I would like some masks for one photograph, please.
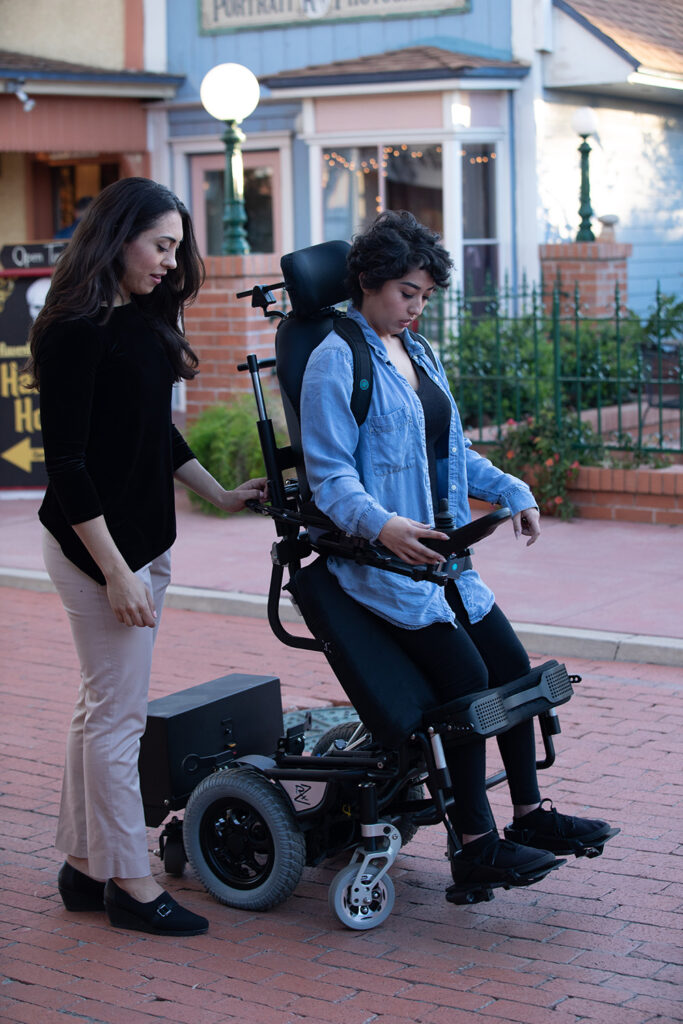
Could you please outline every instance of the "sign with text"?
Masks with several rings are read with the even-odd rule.
[[[462,13],[470,10],[470,0],[453,0],[443,4],[436,0],[198,0],[200,8],[200,23],[202,32],[207,33],[309,23],[313,21],[331,21],[448,13]]]
[[[53,268],[66,245],[66,240],[44,243],[33,243],[6,245],[0,249],[0,267],[6,270],[21,271],[45,271]]]
[[[43,304],[50,282],[50,276],[4,276],[0,269],[0,488],[43,488],[47,482],[44,464],[38,393],[26,387],[22,371],[29,353],[28,336],[31,324]]]

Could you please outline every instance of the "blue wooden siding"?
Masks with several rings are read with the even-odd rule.
[[[178,102],[197,99],[202,78],[211,67],[220,62],[235,61],[246,65],[258,76],[309,65],[356,57],[417,44],[436,45],[492,58],[509,59],[511,35],[509,0],[472,0],[469,12],[416,17],[364,19],[333,24],[318,23],[282,28],[267,28],[201,36],[199,32],[198,0],[168,0],[168,67],[172,72],[187,75],[187,80],[177,95]]]
[[[617,214],[616,239],[634,246],[628,265],[628,306],[641,315],[653,305],[657,280],[664,292],[681,295],[683,291],[683,112],[679,107],[640,103],[634,106],[621,101],[580,94],[569,96],[547,93],[544,116],[545,134],[539,147],[539,180],[541,216],[545,232],[544,241],[572,240],[578,227],[578,196],[580,177],[578,138],[571,129],[571,117],[577,106],[591,105],[598,115],[599,129],[597,138],[591,140],[590,168],[591,202],[596,215],[593,224],[596,236],[601,227],[596,217],[606,214]]]

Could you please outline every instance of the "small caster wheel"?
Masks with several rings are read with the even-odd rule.
[[[182,822],[175,816],[166,824],[160,836],[158,855],[162,861],[165,871],[172,876],[181,877],[184,872],[184,868],[187,861],[183,839]]]
[[[183,875],[185,866],[187,860],[182,839],[171,839],[166,842],[163,855],[163,863],[165,872],[171,876],[180,877]]]
[[[368,930],[382,924],[389,916],[393,908],[395,897],[394,885],[390,877],[386,874],[372,887],[370,902],[358,904],[352,903],[352,885],[358,873],[358,865],[350,864],[336,875],[329,889],[329,905],[339,920],[346,926],[355,930]]]

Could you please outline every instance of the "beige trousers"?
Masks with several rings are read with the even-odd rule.
[[[66,610],[80,664],[81,680],[78,698],[68,734],[63,785],[55,846],[64,854],[88,859],[90,874],[101,879],[143,877],[151,872],[138,772],[139,740],[145,728],[152,654],[167,585],[170,579],[170,550],[137,572],[151,591],[157,613],[156,627],[128,627],[118,622],[108,601],[106,589],[70,563],[49,531],[43,529],[43,554],[46,567]]]

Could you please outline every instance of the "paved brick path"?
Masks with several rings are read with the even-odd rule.
[[[585,677],[575,697],[562,711],[557,764],[543,774],[543,787],[565,811],[595,810],[623,828],[600,859],[572,862],[533,888],[503,893],[491,903],[469,908],[453,908],[442,897],[449,880],[441,828],[424,829],[399,856],[392,871],[398,899],[386,925],[367,934],[346,931],[328,911],[326,887],[343,862],[308,870],[292,899],[268,914],[246,914],[222,906],[208,897],[190,873],[168,887],[211,921],[209,935],[168,941],[113,930],[101,915],[68,915],[56,894],[55,880],[60,858],[52,846],[66,728],[75,694],[76,663],[63,613],[55,595],[2,588],[1,692],[4,735],[0,810],[2,822],[0,1021],[62,1024],[66,1021],[148,1024],[159,1020],[197,1024],[366,1024],[423,1024],[498,1024],[502,1021],[542,1024],[671,1022],[683,1019],[681,956],[683,881],[675,847],[681,836],[681,669],[567,659],[568,669]],[[282,648],[260,620],[166,609],[157,651],[151,696],[157,696],[233,671],[273,673],[281,677],[286,710],[342,702],[344,697],[321,656]],[[503,790],[491,794],[500,826],[509,814]]]

